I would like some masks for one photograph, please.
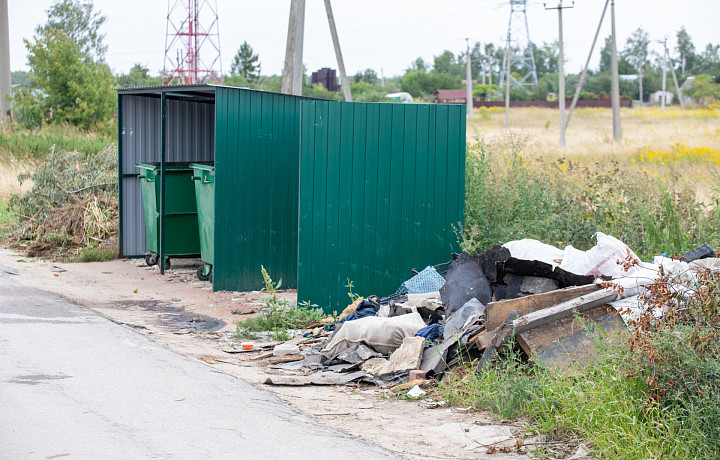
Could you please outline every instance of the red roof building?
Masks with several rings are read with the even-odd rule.
[[[455,104],[465,104],[467,96],[466,89],[438,89],[434,94],[436,103]]]

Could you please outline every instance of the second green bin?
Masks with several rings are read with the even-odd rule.
[[[195,257],[200,253],[200,246],[198,233],[196,201],[191,179],[193,170],[186,164],[178,164],[168,163],[165,168],[164,240],[165,267],[169,266],[169,256]],[[160,186],[161,168],[158,163],[137,163],[135,166],[143,172],[138,176],[142,179],[142,194],[145,222],[147,251],[146,260],[147,265],[157,265],[161,244],[160,240],[161,190]]]
[[[214,263],[214,206],[215,198],[214,175],[215,166],[200,164],[191,164],[194,173],[192,178],[195,182],[195,193],[198,215],[197,222],[200,240],[201,259],[206,264],[198,269],[197,273],[198,279],[205,280],[211,279],[212,268]]]

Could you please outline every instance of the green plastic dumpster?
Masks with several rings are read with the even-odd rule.
[[[168,163],[165,167],[165,196],[164,213],[161,209],[161,168],[159,163],[136,163],[136,167],[140,169],[142,173],[138,176],[142,181],[142,195],[144,211],[147,249],[145,260],[149,266],[158,264],[161,244],[160,239],[160,218],[163,213],[165,269],[170,266],[169,257],[196,257],[200,255],[200,247],[197,220],[197,211],[194,188],[191,179],[193,171],[187,164],[175,163]]]
[[[215,169],[213,165],[195,164],[189,164],[193,170],[193,174],[192,178],[195,183],[195,193],[198,215],[197,222],[200,240],[200,246],[201,258],[205,265],[198,268],[197,275],[200,280],[207,280],[211,279],[212,268],[214,263],[214,222],[215,188],[214,183]]]

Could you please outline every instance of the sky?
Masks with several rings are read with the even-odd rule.
[[[507,34],[510,6],[508,1],[469,0],[333,0],[332,5],[343,55],[348,75],[370,67],[387,77],[402,74],[418,56],[429,62],[447,48],[457,54],[465,50],[465,41],[502,44]],[[94,0],[94,6],[108,18],[102,30],[108,50],[106,60],[115,73],[125,73],[136,63],[143,63],[154,75],[163,68],[168,3],[163,0]],[[217,0],[223,72],[228,73],[231,59],[243,41],[247,41],[259,55],[263,75],[281,74],[284,59],[290,0]],[[652,40],[667,38],[669,47],[675,47],[675,33],[684,25],[700,52],[707,43],[720,44],[720,0],[689,0],[685,2],[666,0],[615,0],[618,46],[621,50],[628,36],[640,25],[648,31]],[[563,10],[567,73],[578,73],[584,65],[605,0],[575,0],[573,8]],[[11,70],[27,70],[27,52],[22,39],[32,39],[36,25],[46,23],[46,12],[53,0],[9,0]],[[306,0],[304,62],[309,72],[325,67],[337,68],[323,0]],[[545,10],[541,1],[529,0],[527,14],[530,39],[537,44],[558,40],[558,16],[556,10]],[[590,67],[597,67],[602,39],[610,34],[609,10]],[[654,43],[653,48],[660,52],[662,45]],[[557,5],[557,0],[549,0],[548,5]]]

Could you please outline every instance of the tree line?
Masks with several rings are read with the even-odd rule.
[[[92,1],[70,0],[56,0],[47,11],[47,22],[37,27],[33,38],[24,40],[28,53],[29,72],[12,72],[13,84],[19,85],[12,94],[15,120],[32,128],[50,122],[64,122],[88,129],[102,128],[112,121],[116,109],[116,98],[112,88],[153,86],[162,84],[161,74],[152,75],[147,66],[137,62],[127,73],[114,75],[105,60],[106,47],[101,29],[107,18],[93,9]],[[410,93],[416,99],[430,101],[437,89],[460,89],[465,78],[467,53],[445,50],[427,63],[421,56],[411,62],[402,75],[381,79],[374,69],[366,69],[350,76],[353,99],[362,102],[387,101],[386,94],[401,91]],[[664,50],[651,40],[647,31],[639,27],[627,40],[618,56],[619,74],[636,75],[635,79],[620,79],[620,96],[647,101],[651,93],[660,90],[665,62]],[[720,98],[720,44],[709,44],[701,51],[696,48],[688,32],[683,27],[676,33],[676,45],[671,53],[672,64],[681,83],[689,76],[696,76],[693,85],[687,93],[705,105]],[[510,96],[514,100],[545,100],[558,91],[558,45],[554,43],[531,44],[538,80],[538,85],[512,88]],[[470,52],[472,76],[476,82],[475,97],[488,99],[503,97],[498,83],[505,47],[489,43],[475,43]],[[226,85],[280,92],[282,75],[262,76],[260,58],[249,43],[243,42],[233,57],[229,71],[222,79]],[[610,61],[611,38],[607,36],[601,48],[599,68],[589,70],[581,98],[602,98],[611,92]],[[340,92],[330,92],[321,85],[311,84],[304,68],[303,94],[310,97],[335,100],[343,99]],[[579,79],[579,73],[566,76],[566,95],[572,96]],[[521,78],[522,69],[512,66],[511,71],[517,79]],[[528,50],[512,49],[513,54]],[[673,91],[670,78],[667,91]]]

